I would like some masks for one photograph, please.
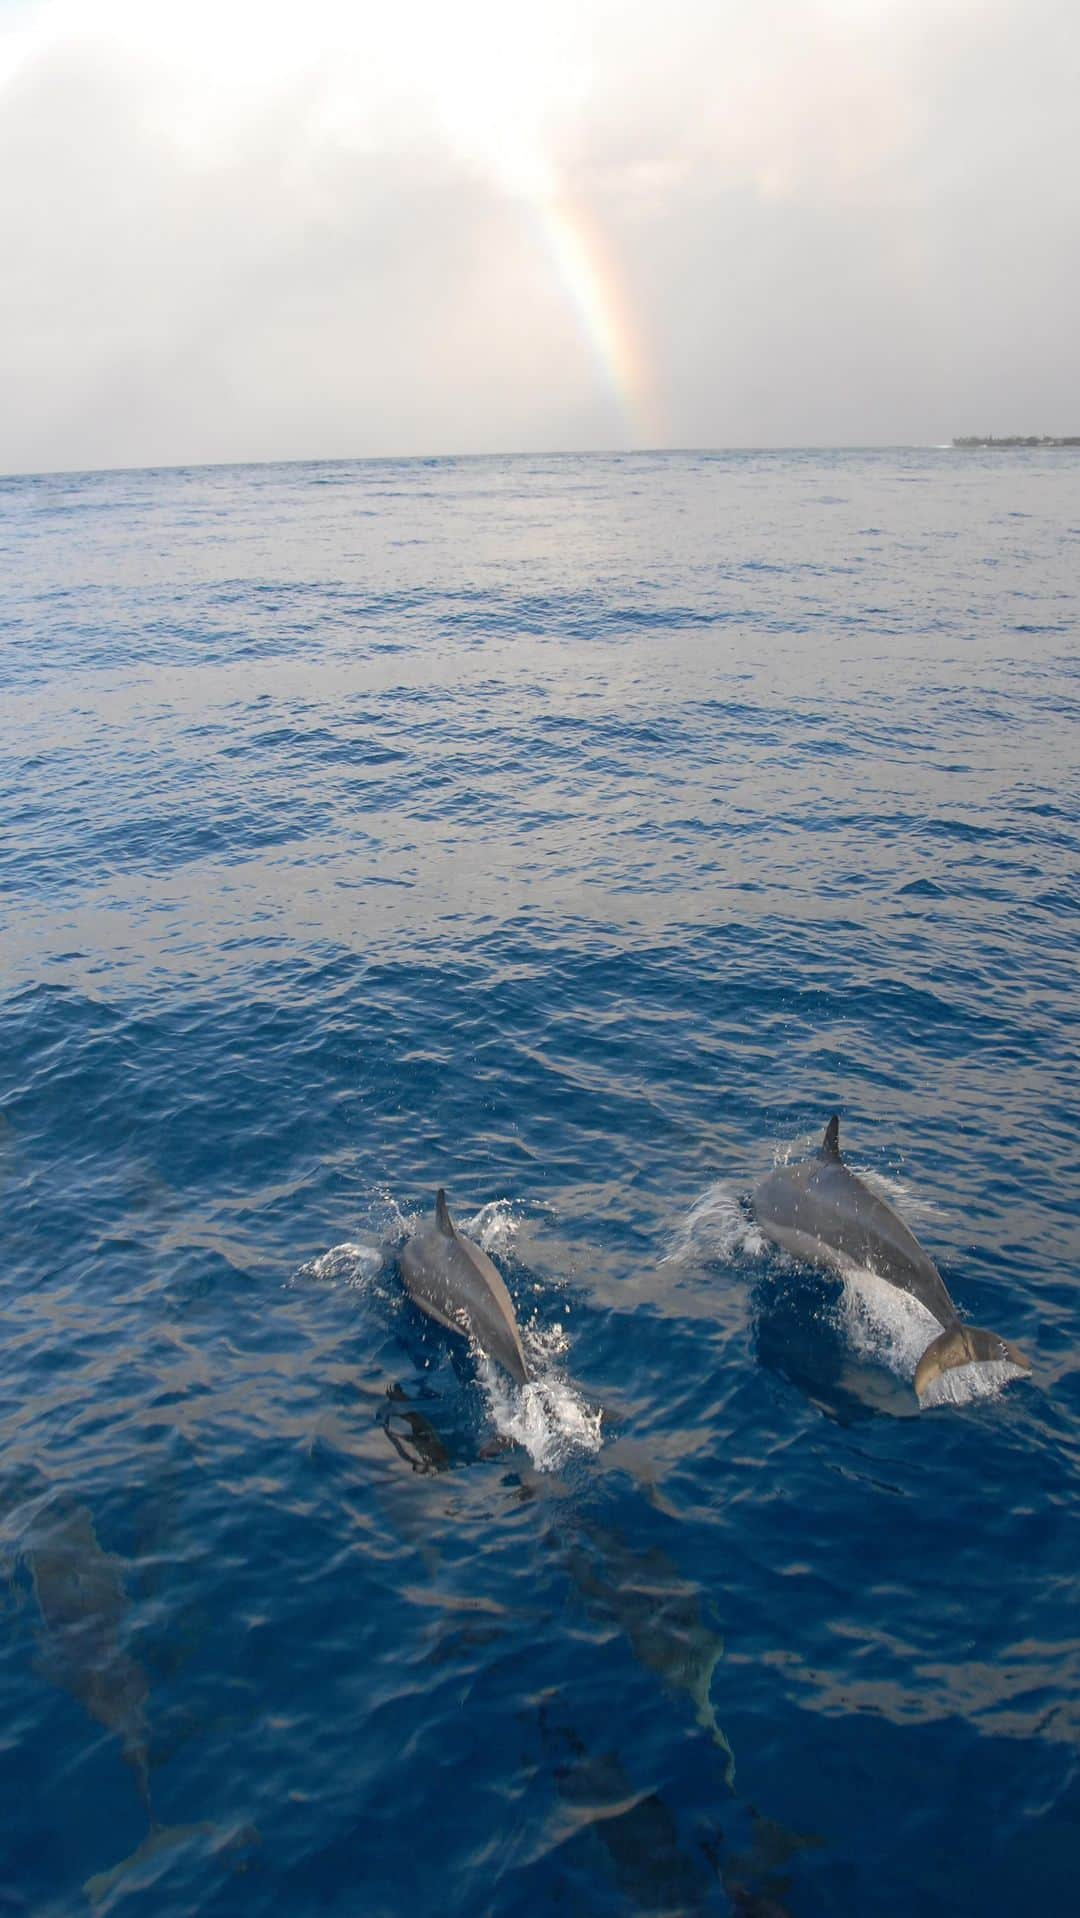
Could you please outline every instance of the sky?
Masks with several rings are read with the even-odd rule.
[[[0,0],[0,470],[10,472],[198,462],[618,448],[937,443],[963,432],[1080,432],[1080,6],[1070,0],[420,0]]]

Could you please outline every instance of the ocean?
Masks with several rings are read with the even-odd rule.
[[[449,1918],[712,1913],[752,1918],[965,1918],[1072,1910],[1080,1860],[1078,1011],[1080,455],[935,449],[327,462],[0,480],[0,1564],[0,1912]],[[926,1333],[892,1300],[786,1260],[756,1230],[748,1195],[778,1159],[812,1150],[834,1110],[849,1163],[885,1191],[936,1260],[962,1315],[1020,1344],[1033,1376],[965,1383],[921,1411],[910,1382]],[[407,1302],[395,1255],[439,1188],[506,1277],[536,1377],[522,1390]]]

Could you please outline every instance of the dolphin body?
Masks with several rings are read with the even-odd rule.
[[[718,1722],[711,1700],[714,1672],[724,1652],[724,1639],[700,1603],[697,1585],[682,1579],[662,1550],[631,1545],[610,1527],[580,1524],[564,1555],[569,1574],[590,1611],[619,1625],[639,1663],[658,1677],[672,1694],[681,1694],[693,1705],[696,1721],[723,1754],[725,1783],[734,1786],[735,1758],[729,1740]]]
[[[102,1549],[88,1508],[62,1497],[39,1511],[20,1539],[20,1551],[31,1574],[40,1623],[41,1672],[58,1686],[69,1692],[107,1733],[116,1736],[135,1778],[150,1828],[135,1852],[108,1871],[89,1878],[83,1888],[93,1906],[102,1903],[129,1874],[149,1885],[167,1869],[172,1855],[188,1845],[214,1839],[215,1827],[207,1823],[166,1827],[155,1819],[150,1794],[150,1759],[146,1712],[151,1687],[146,1673],[124,1648],[128,1607],[123,1575],[125,1562]]]
[[[58,1503],[40,1524],[26,1555],[42,1625],[41,1646],[44,1667],[52,1681],[69,1692],[106,1731],[119,1737],[124,1757],[134,1773],[144,1803],[149,1811],[149,1758],[145,1711],[150,1685],[145,1673],[122,1646],[127,1603],[122,1577],[122,1562],[103,1550],[86,1506]]]
[[[753,1193],[752,1204],[757,1223],[768,1238],[795,1257],[839,1272],[843,1277],[865,1269],[917,1300],[943,1328],[924,1351],[915,1373],[914,1388],[920,1400],[934,1380],[950,1369],[977,1362],[1008,1362],[1030,1374],[1030,1361],[1014,1346],[995,1334],[962,1323],[936,1266],[895,1212],[845,1165],[839,1150],[839,1118],[833,1115],[816,1156],[794,1165],[777,1168]]]
[[[450,1216],[444,1190],[438,1190],[434,1217],[404,1247],[398,1259],[406,1290],[420,1309],[437,1323],[454,1332],[472,1337],[482,1350],[500,1363],[518,1384],[525,1385],[530,1376],[510,1296],[500,1274],[485,1251],[458,1233]]]

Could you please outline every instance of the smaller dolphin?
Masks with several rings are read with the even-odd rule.
[[[1007,1362],[1030,1374],[1030,1361],[1014,1346],[995,1334],[962,1323],[936,1266],[895,1212],[844,1164],[839,1147],[839,1117],[832,1116],[816,1156],[795,1165],[778,1167],[756,1190],[751,1201],[756,1219],[765,1236],[796,1257],[838,1271],[843,1276],[867,1270],[915,1299],[944,1328],[923,1353],[915,1373],[914,1388],[920,1400],[932,1382],[947,1370],[976,1362]]]
[[[662,1550],[632,1545],[610,1527],[580,1523],[564,1554],[570,1577],[591,1613],[618,1624],[639,1663],[662,1681],[671,1693],[683,1695],[694,1708],[697,1723],[708,1735],[723,1755],[725,1783],[734,1786],[735,1760],[732,1747],[717,1720],[711,1698],[714,1673],[724,1653],[724,1640],[707,1608],[701,1604],[699,1586],[682,1578]]]
[[[209,1823],[164,1827],[154,1817],[150,1787],[150,1752],[145,1710],[150,1692],[149,1678],[125,1648],[128,1609],[123,1561],[102,1548],[89,1509],[62,1496],[41,1509],[21,1538],[21,1553],[31,1574],[40,1621],[41,1670],[59,1687],[69,1692],[104,1730],[119,1739],[123,1756],[132,1769],[149,1822],[149,1831],[134,1853],[110,1870],[87,1880],[83,1888],[94,1906],[108,1898],[122,1879],[152,1869],[153,1881],[168,1868],[170,1856],[187,1845],[215,1838],[215,1827]]]
[[[424,1313],[447,1329],[472,1338],[483,1351],[500,1363],[519,1385],[528,1382],[530,1376],[511,1300],[504,1282],[487,1253],[457,1232],[450,1216],[444,1190],[437,1192],[434,1219],[408,1240],[400,1255],[400,1268],[407,1292]]]

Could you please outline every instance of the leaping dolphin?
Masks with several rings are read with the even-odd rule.
[[[473,1337],[482,1350],[500,1363],[519,1384],[525,1384],[530,1376],[511,1300],[502,1278],[486,1253],[457,1231],[450,1216],[444,1189],[437,1192],[434,1218],[407,1242],[400,1255],[401,1274],[410,1297],[430,1318],[451,1331]]]
[[[924,1350],[915,1373],[914,1388],[919,1398],[944,1371],[975,1362],[1007,1362],[1030,1374],[1030,1363],[1017,1347],[993,1333],[963,1324],[935,1265],[894,1211],[845,1165],[839,1150],[839,1117],[830,1119],[818,1154],[795,1165],[777,1168],[753,1193],[752,1206],[762,1233],[796,1257],[847,1275],[865,1269],[913,1297],[944,1328]]]

